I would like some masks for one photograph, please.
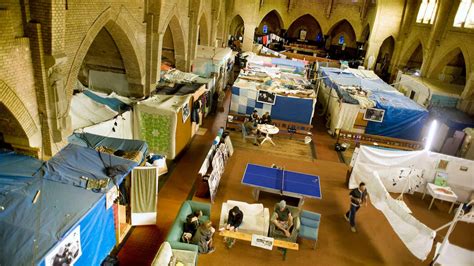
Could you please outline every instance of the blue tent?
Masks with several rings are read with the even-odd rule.
[[[2,244],[0,251],[0,265],[18,265],[35,264],[46,265],[45,256],[72,231],[80,226],[80,238],[82,250],[82,255],[74,265],[99,265],[110,252],[116,243],[115,234],[113,208],[106,209],[105,200],[105,192],[94,192],[85,189],[81,176],[92,178],[106,178],[105,169],[106,165],[122,165],[126,172],[118,175],[113,178],[118,185],[126,175],[138,163],[105,153],[100,154],[93,149],[73,144],[69,144],[48,161],[44,162],[33,158],[9,152],[0,153],[0,240]],[[34,198],[39,192],[39,196],[34,203]]]
[[[396,138],[414,140],[418,140],[422,129],[428,116],[428,112],[426,109],[407,97],[397,92],[396,89],[387,84],[380,79],[367,79],[359,77],[349,72],[345,72],[341,69],[329,68],[320,68],[321,77],[327,77],[323,79],[325,85],[335,90],[344,103],[355,104],[359,104],[358,100],[354,98],[347,92],[339,87],[342,86],[356,86],[370,92],[368,98],[376,102],[376,108],[385,110],[383,121],[381,123],[369,121],[365,131],[368,134],[378,135]]]

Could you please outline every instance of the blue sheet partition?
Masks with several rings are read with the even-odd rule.
[[[91,265],[100,265],[104,259],[112,250],[116,244],[113,208],[105,209],[105,196],[103,196],[97,203],[95,207],[90,212],[79,224],[81,229],[81,235],[82,255],[76,263],[78,266],[82,265],[86,266]]]
[[[295,122],[305,124],[311,124],[316,100],[309,98],[300,98],[281,96],[277,96],[275,103],[272,107],[271,111],[271,115],[272,119],[282,120],[287,121]]]
[[[254,109],[258,111],[260,115],[268,111],[273,119],[281,120],[306,124],[311,124],[315,105],[317,99],[307,98],[290,97],[277,95],[274,105],[261,103],[256,101],[257,90],[251,89],[241,88],[234,86],[232,88],[232,94],[230,111],[237,113],[250,115]]]
[[[79,225],[81,239],[82,255],[75,265],[99,265],[110,252],[115,244],[115,230],[113,208],[106,209],[106,201],[105,192],[93,192],[79,186],[80,176],[86,176],[92,178],[105,178],[105,167],[99,157],[98,152],[90,148],[69,144],[45,164],[39,160],[10,152],[0,152],[0,205],[2,209],[0,217],[0,265],[28,265],[35,264],[46,265],[45,256]],[[114,165],[121,164],[129,170],[138,163],[117,157],[113,158],[106,157],[106,162]],[[116,177],[117,183],[121,182],[128,172]],[[36,201],[32,200],[39,191],[40,193]]]
[[[414,102],[402,95],[395,95],[392,93],[377,92],[377,93],[372,94],[370,98],[376,100],[376,108],[385,110],[383,121],[381,123],[369,121],[365,131],[368,134],[378,135],[403,139],[412,140],[419,140],[422,129],[428,117],[428,111]]]

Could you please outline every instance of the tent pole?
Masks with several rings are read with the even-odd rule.
[[[448,242],[450,234],[451,234],[454,229],[457,222],[462,215],[463,211],[462,209],[463,205],[456,211],[456,213],[452,222],[448,223],[450,224],[450,226],[446,235],[445,236],[443,241],[431,264],[434,265],[438,259],[439,257],[443,252]],[[446,227],[446,225],[442,227],[442,228]],[[441,229],[438,229],[434,231],[437,231]]]

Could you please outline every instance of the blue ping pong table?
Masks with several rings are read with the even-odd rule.
[[[264,191],[281,195],[298,198],[300,200],[298,206],[302,206],[304,202],[304,198],[307,197],[321,199],[322,197],[319,176],[300,173],[290,171],[252,164],[248,164],[242,179],[242,184],[254,187],[254,198],[258,201],[260,191]]]

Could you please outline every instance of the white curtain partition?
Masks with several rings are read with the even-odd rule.
[[[432,247],[434,238],[436,233],[412,216],[403,208],[399,204],[397,200],[393,199],[387,191],[378,174],[377,171],[373,171],[371,166],[366,164],[360,163],[355,171],[369,173],[369,174],[360,175],[360,181],[366,183],[366,187],[370,197],[371,203],[384,214],[390,224],[395,232],[414,256],[421,260],[425,260],[430,252]]]
[[[448,174],[448,184],[458,196],[458,201],[465,202],[469,201],[471,191],[474,190],[474,161],[464,159],[426,151],[408,151],[390,150],[365,146],[361,146],[355,160],[354,168],[349,183],[349,188],[356,188],[364,176],[370,175],[373,171],[377,171],[388,192],[400,193],[407,179],[399,176],[400,171],[404,169],[412,171],[412,175],[416,176],[422,171],[424,182],[433,182],[437,169],[437,165],[441,159],[449,162],[446,170],[442,170]],[[425,185],[416,183],[414,189],[420,192],[424,190]],[[371,167],[368,168],[359,168],[363,164]],[[393,183],[397,183],[394,187]],[[419,185],[417,189],[416,185]]]
[[[329,127],[331,132],[335,132],[336,129],[340,129],[352,131],[358,114],[360,110],[359,104],[354,104],[342,103],[339,98],[335,90],[331,90],[331,88],[325,86],[324,82],[320,81],[320,90],[318,94],[319,102],[323,104],[323,109],[327,109],[327,113],[330,114],[330,123]]]
[[[72,127],[74,129],[82,128],[90,126],[111,119],[119,113],[107,106],[99,103],[93,100],[89,97],[82,93],[73,96],[72,98],[70,112]]]
[[[447,242],[443,252],[440,255],[436,261],[437,264],[444,265],[470,266],[474,264],[474,252],[451,244]],[[437,243],[436,248],[436,252],[437,254],[440,247],[441,247],[441,243]]]
[[[115,138],[126,139],[133,139],[133,130],[132,111],[127,111],[120,116],[115,119],[111,119],[95,125],[88,127],[84,128],[83,131],[89,133],[104,136]],[[116,121],[117,125],[114,125]]]

